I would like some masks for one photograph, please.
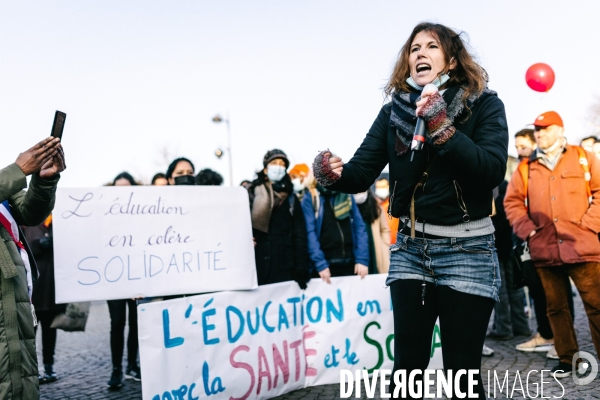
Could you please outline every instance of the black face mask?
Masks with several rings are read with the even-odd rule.
[[[174,178],[174,185],[196,185],[195,177],[192,175],[182,175],[184,176],[179,176]]]

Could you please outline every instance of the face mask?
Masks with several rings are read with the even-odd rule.
[[[384,200],[388,198],[389,194],[389,188],[376,188],[375,191],[375,195],[382,200]]]
[[[368,192],[365,192],[361,193],[353,194],[355,202],[360,205],[361,204],[365,203],[368,197]]]
[[[294,178],[293,180],[292,178],[293,189],[296,193],[300,192],[304,189],[304,185],[301,181],[300,178]]]
[[[450,78],[448,74],[442,74],[441,77],[436,78],[433,82],[430,83],[435,84],[438,88],[448,81]],[[411,76],[409,76],[409,77],[406,81],[410,86],[418,90],[422,91],[424,87],[419,85],[413,80]]]
[[[277,182],[279,181],[285,176],[286,172],[286,168],[282,166],[276,165],[268,165],[267,168],[267,176],[271,182]]]

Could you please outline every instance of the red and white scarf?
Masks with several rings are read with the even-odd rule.
[[[18,226],[12,215],[8,201],[0,202],[0,222],[10,235],[19,250],[26,272],[28,291],[30,299],[32,294],[32,273],[28,255],[23,244],[20,240]]]

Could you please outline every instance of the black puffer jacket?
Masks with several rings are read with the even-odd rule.
[[[464,213],[459,202],[462,197],[471,220],[481,219],[490,215],[492,210],[492,191],[504,178],[507,160],[508,133],[504,105],[495,94],[485,92],[470,106],[470,111],[464,110],[455,120],[456,134],[444,144],[439,146],[426,145],[424,150],[416,153],[412,162],[410,151],[399,157],[395,149],[396,132],[390,125],[391,103],[386,104],[381,110],[363,142],[350,161],[344,165],[342,176],[330,189],[348,193],[356,193],[366,191],[380,174],[384,167],[389,163],[390,179],[390,212],[394,217],[407,216],[410,212],[410,203],[414,188],[432,159],[424,189],[416,192],[415,212],[418,221],[439,225],[455,225],[463,222]],[[448,105],[450,100],[444,97]]]
[[[299,283],[302,288],[310,278],[309,273],[307,235],[305,220],[302,208],[298,199],[291,190],[292,184],[289,175],[286,175],[284,185],[289,196],[277,207],[272,212],[270,220],[268,234],[253,228],[253,234],[256,242],[255,255],[258,284],[262,285],[293,280]],[[255,188],[266,183],[265,174],[261,171],[256,179],[248,189],[251,207],[253,206]]]

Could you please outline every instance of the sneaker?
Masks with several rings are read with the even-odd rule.
[[[132,365],[134,366],[128,366],[125,373],[125,378],[128,379],[132,379],[136,381],[141,381],[141,373],[140,368],[136,365]]]
[[[495,353],[493,349],[489,347],[484,344],[483,347],[482,352],[482,356],[490,357],[494,355],[494,353]]]
[[[107,384],[108,385],[110,389],[117,389],[121,387],[122,386],[123,376],[122,370],[119,368],[113,368],[112,374],[110,379]]]
[[[557,378],[564,378],[570,376],[572,372],[572,365],[561,361],[550,371],[552,371],[552,375],[556,377]]]
[[[560,358],[558,355],[556,350],[554,346],[548,351],[548,352],[546,356],[548,359],[552,359],[559,360]]]
[[[548,339],[550,340],[544,339],[538,332],[532,339],[527,342],[517,345],[516,348],[517,350],[525,352],[548,352],[554,345],[554,339]]]
[[[54,382],[58,379],[57,375],[53,370],[53,365],[51,364],[44,364],[44,374],[40,374],[39,377],[39,383],[42,384],[50,383]]]

